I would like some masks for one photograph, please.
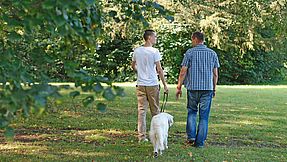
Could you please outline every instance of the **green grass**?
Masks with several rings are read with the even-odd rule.
[[[179,101],[175,101],[175,86],[171,84],[169,99],[166,110],[174,116],[175,124],[170,128],[169,141],[169,149],[165,151],[163,155],[156,159],[152,158],[152,153],[153,149],[151,143],[138,144],[136,135],[137,113],[137,103],[135,93],[135,88],[126,84],[119,84],[125,88],[126,97],[118,98],[112,102],[104,101],[108,105],[107,111],[104,113],[97,111],[95,106],[83,107],[80,102],[84,96],[73,101],[69,97],[64,96],[59,104],[52,99],[49,103],[49,111],[41,116],[32,116],[28,119],[19,118],[13,125],[16,134],[14,142],[6,142],[2,134],[0,137],[0,161],[287,161],[287,86],[218,86],[217,95],[213,102],[211,112],[208,137],[206,144],[206,148],[198,149],[185,145],[186,97],[185,93]],[[149,129],[150,121],[150,112],[148,112],[147,124]],[[97,101],[103,101],[102,98],[98,97]],[[69,93],[65,90],[64,94]]]

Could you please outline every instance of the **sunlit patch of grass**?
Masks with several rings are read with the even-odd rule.
[[[36,143],[18,142],[14,142],[12,143],[0,144],[0,151],[3,152],[9,153],[26,154],[35,154],[43,152],[45,152],[49,149],[43,145],[42,144],[38,145]]]
[[[233,89],[276,89],[287,88],[287,85],[236,85],[234,86],[220,86],[221,89],[226,89],[224,88],[228,89],[232,88]]]
[[[90,135],[85,136],[84,140],[85,138],[85,140],[90,142],[93,141],[101,142],[105,142],[109,140],[110,140],[110,139],[104,136],[102,136],[97,134],[94,134]]]
[[[67,156],[72,155],[72,156],[85,157],[90,157],[88,156],[93,157],[108,157],[109,155],[109,153],[105,152],[84,152],[75,150],[73,151],[63,152],[61,153]]]
[[[63,112],[59,112],[61,113],[63,117],[71,117],[78,118],[83,114],[80,112],[66,111],[61,111]]]

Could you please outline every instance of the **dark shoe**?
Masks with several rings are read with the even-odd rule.
[[[194,146],[195,144],[195,140],[188,139],[187,142],[188,145]]]

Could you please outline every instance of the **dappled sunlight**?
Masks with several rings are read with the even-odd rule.
[[[223,89],[234,89],[232,88],[237,89],[276,89],[287,88],[287,85],[237,85],[231,86],[227,85],[229,86],[225,85],[218,85],[220,86],[216,86],[220,89],[222,88]]]
[[[243,110],[248,110],[252,109],[256,109],[258,108],[246,107],[239,107],[236,109]]]
[[[0,144],[0,150],[8,150],[20,148],[21,145],[11,144]]]
[[[78,131],[76,134],[83,136],[86,141],[92,141],[103,142],[112,140],[114,138],[120,138],[133,137],[135,133],[136,132],[128,131],[123,131],[111,129],[107,130],[99,130],[95,129],[97,130],[90,130]]]
[[[186,102],[172,101],[168,101],[167,104],[168,106],[168,104],[179,105],[186,104]]]
[[[16,142],[18,143],[0,144],[0,149],[1,153],[21,154],[26,155],[32,155],[40,157],[43,156],[43,158],[55,158],[57,157],[50,155],[52,154],[46,154],[54,149],[52,148],[54,147],[49,147],[41,145],[42,146],[36,146],[35,143],[20,143]],[[57,154],[62,154],[70,156],[83,157],[102,157],[109,156],[109,153],[107,152],[99,152],[93,151],[95,152],[88,151],[90,152],[86,151],[71,149],[73,150],[63,151],[57,151]]]
[[[186,121],[182,122],[175,122],[175,125],[184,126],[186,126]]]
[[[110,138],[97,134],[94,134],[90,135],[86,135],[84,139],[87,141],[106,141],[110,140]]]
[[[100,130],[94,129],[96,130],[88,130],[78,131],[78,134],[81,135],[87,135],[100,133]]]
[[[241,89],[266,89],[287,88],[287,85],[217,85],[217,87],[219,90],[222,89],[234,89],[232,88]],[[136,86],[136,82],[125,82],[123,83],[113,83],[113,85],[123,87],[134,87]],[[168,84],[168,87],[171,88],[176,88],[177,85],[175,84]],[[185,90],[185,89],[186,88],[182,89]]]
[[[0,144],[0,151],[3,152],[11,152],[23,154],[36,154],[45,152],[49,149],[45,146],[41,145],[38,146],[34,144],[36,143],[26,143],[28,142],[23,143],[17,142],[18,143],[14,142],[15,143]]]
[[[98,98],[97,96],[95,100],[98,101],[106,101],[106,99],[102,97]]]
[[[123,87],[136,87],[136,84],[138,83],[134,82],[126,82],[122,83],[113,83],[113,85]]]
[[[78,118],[82,116],[82,113],[81,112],[69,111],[61,111],[60,114],[65,117],[71,117]]]
[[[99,134],[118,134],[116,135],[124,134],[128,134],[133,132],[131,131],[124,131],[112,129],[95,129],[93,130],[86,130],[78,131],[79,136],[80,135],[84,135]]]
[[[244,120],[240,121],[235,121],[232,123],[239,124],[239,126],[244,125],[272,125],[268,122],[264,121],[255,121],[247,120]]]
[[[227,111],[232,112],[240,112],[240,110],[236,109],[230,109]]]
[[[82,156],[88,157],[88,156],[92,157],[91,156],[98,157],[100,157],[98,156],[103,157],[111,155],[107,152],[84,152],[75,150],[73,151],[69,151],[63,152],[61,153],[67,155],[71,156],[69,155],[84,157]]]
[[[71,87],[71,88],[75,87],[75,83],[67,82],[51,82],[48,84],[56,86],[62,86],[66,85]]]
[[[116,82],[117,83],[113,83],[113,85],[123,87],[136,87],[137,83],[138,82],[126,82],[122,83]],[[167,86],[170,88],[174,88],[178,85],[174,84],[168,84]],[[161,87],[163,87],[162,84]]]
[[[123,132],[118,130],[103,130],[103,132],[111,134],[123,134]]]
[[[229,128],[235,125],[228,123],[222,123],[218,124],[212,123],[210,125],[209,123],[209,128],[216,128],[221,129],[225,127],[225,128]]]
[[[228,127],[243,127],[248,125],[253,126],[260,126],[258,127],[265,126],[272,126],[272,122],[268,121],[269,120],[264,120],[256,118],[252,119],[239,119],[233,120],[231,119],[227,120],[226,119],[224,123],[218,124],[216,123],[210,124],[210,127],[217,127],[215,128],[221,127],[219,128]]]

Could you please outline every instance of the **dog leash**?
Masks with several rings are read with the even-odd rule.
[[[166,104],[168,100],[168,93],[164,92],[163,102],[161,108],[161,112],[164,112],[166,105]]]

